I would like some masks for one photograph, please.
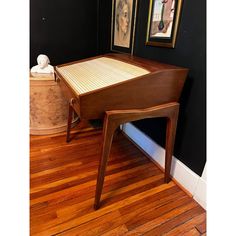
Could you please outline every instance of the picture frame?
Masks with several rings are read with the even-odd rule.
[[[133,55],[134,44],[135,34],[136,16],[137,10],[137,4],[138,0],[112,0],[112,10],[111,31],[111,51],[113,51],[125,53]]]
[[[150,0],[149,9],[148,23],[146,41],[146,45],[154,46],[167,47],[173,48],[175,47],[177,32],[179,24],[182,5],[182,0]]]

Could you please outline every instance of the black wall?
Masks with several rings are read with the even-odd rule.
[[[205,0],[183,0],[182,14],[177,37],[176,45],[174,49],[149,46],[145,46],[145,40],[146,36],[149,2],[148,0],[139,0],[137,19],[135,42],[134,54],[138,56],[152,59],[167,63],[181,66],[189,68],[190,70],[180,101],[181,105],[174,154],[178,159],[184,163],[197,174],[201,176],[206,160],[206,4]],[[101,52],[105,52],[109,51],[110,40],[111,4],[111,0],[100,0],[102,10],[100,12],[103,16],[100,20],[100,48]],[[165,129],[166,121],[162,119],[149,119],[136,122],[134,122],[135,126],[139,128],[159,144],[164,145]],[[108,39],[104,39],[104,35],[108,35]]]
[[[49,56],[52,65],[56,65],[67,62],[96,55],[98,51],[98,0],[89,1],[79,0],[59,0],[55,1],[41,0],[31,0],[30,3],[30,67],[37,64],[36,59],[39,54],[45,54]]]

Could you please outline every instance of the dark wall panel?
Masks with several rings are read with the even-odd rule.
[[[148,16],[149,1],[144,1],[140,0],[136,33],[135,55],[152,59],[189,68],[190,70],[180,101],[181,106],[178,126],[176,140],[174,155],[199,175],[202,173],[206,159],[206,31],[206,2],[202,0],[197,1],[193,0],[183,1],[183,5],[181,18],[175,49],[147,46],[145,46],[146,31]],[[135,125],[151,137],[159,144],[164,145],[165,128],[165,121],[155,119],[151,121],[145,120],[135,123]]]
[[[36,64],[36,58],[40,53],[47,54],[51,60],[51,64],[55,65],[87,57],[96,55],[98,51],[98,1],[70,0],[65,1],[63,0],[52,1],[42,0],[30,0],[30,65],[31,67]]]
[[[183,0],[183,5],[180,24],[175,49],[149,46],[145,46],[149,4],[149,0],[139,0],[137,19],[134,54],[138,56],[152,59],[189,68],[190,70],[180,101],[181,105],[174,155],[181,161],[198,174],[201,175],[206,161],[206,4],[205,0]],[[133,123],[155,141],[163,146],[165,141],[165,129],[166,121],[162,119],[149,119],[136,122]],[[105,53],[109,50],[110,38],[104,38],[110,26],[110,20],[111,5],[110,0],[101,0],[101,9],[100,14],[104,16],[100,23],[107,26],[102,25],[100,35],[103,35],[102,49]]]
[[[98,31],[99,39],[99,52],[100,54],[109,53],[110,51],[111,33],[111,28],[112,4],[112,0],[99,0],[99,33]]]

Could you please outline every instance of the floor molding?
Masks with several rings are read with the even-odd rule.
[[[199,178],[198,183],[194,194],[194,198],[205,210],[206,208],[206,191],[207,187],[206,174],[206,165],[205,165],[202,176]]]
[[[206,200],[205,195],[206,187],[206,181],[190,169],[184,164],[175,157],[173,155],[172,159],[171,174],[177,184],[183,189],[187,190],[188,194],[193,196],[193,197],[202,207],[206,208]],[[140,148],[155,162],[164,170],[165,151],[166,150],[157,144],[149,137],[130,123],[125,123],[122,128],[123,132]]]

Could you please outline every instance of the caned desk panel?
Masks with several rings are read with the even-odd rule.
[[[56,66],[56,74],[57,78],[69,101],[73,99],[73,104],[74,108],[80,117],[86,119],[92,119],[103,118],[105,111],[117,109],[129,109],[150,107],[169,102],[174,102],[178,100],[187,74],[187,69],[161,63],[141,58],[120,54],[108,54],[62,65]]]
[[[149,73],[149,71],[134,65],[133,65],[120,61],[106,57],[96,58],[91,60],[80,62],[73,64],[57,68],[58,71],[73,89],[78,95],[80,95],[99,89],[107,87],[107,86],[116,84],[120,82],[126,81],[133,78],[144,75]]]

